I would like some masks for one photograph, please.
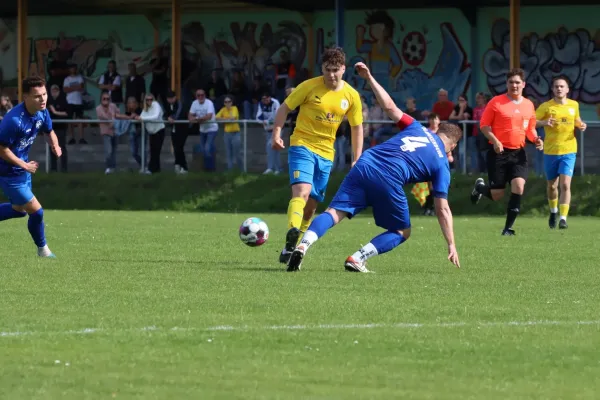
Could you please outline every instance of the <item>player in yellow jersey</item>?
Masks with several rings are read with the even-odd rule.
[[[276,113],[272,138],[273,147],[280,150],[285,147],[280,134],[289,112],[299,107],[295,128],[291,136],[288,157],[289,173],[292,195],[288,208],[288,231],[286,235],[285,246],[280,255],[279,261],[286,264],[296,245],[301,233],[307,229],[314,215],[318,203],[323,201],[334,159],[334,144],[338,127],[346,115],[351,127],[354,162],[361,156],[363,141],[363,127],[362,106],[359,93],[342,79],[345,69],[346,58],[342,48],[330,48],[323,51],[321,63],[323,75],[306,81],[297,86],[286,99]]]
[[[545,133],[544,156],[544,166],[548,183],[547,187],[548,201],[550,209],[549,226],[552,229],[556,228],[557,213],[560,211],[559,229],[566,229],[568,226],[566,221],[569,210],[571,195],[570,187],[576,160],[577,148],[577,143],[575,135],[575,127],[583,131],[587,128],[586,124],[581,120],[579,112],[579,103],[566,97],[569,92],[569,86],[567,78],[563,76],[558,76],[552,79],[553,98],[539,106],[536,111],[537,127],[543,126]]]

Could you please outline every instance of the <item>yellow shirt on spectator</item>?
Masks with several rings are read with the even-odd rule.
[[[319,76],[305,81],[298,85],[285,100],[285,104],[292,110],[300,106],[295,128],[291,137],[291,146],[303,146],[315,153],[333,162],[334,156],[334,145],[337,130],[346,115],[351,126],[357,126],[363,123],[362,105],[359,93],[345,81],[341,90],[333,91],[326,87],[323,76]]]
[[[222,107],[215,117],[218,118],[228,119],[235,120],[239,120],[239,112],[237,106],[233,106],[229,109],[226,107]],[[238,123],[224,123],[224,131],[227,133],[235,133],[240,131],[240,127]]]

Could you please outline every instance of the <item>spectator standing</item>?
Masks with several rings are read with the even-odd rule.
[[[189,111],[188,116],[189,121],[193,123],[200,123],[200,146],[202,150],[204,161],[204,169],[207,171],[216,171],[216,166],[215,158],[216,154],[215,140],[218,133],[218,124],[214,122],[216,118],[214,105],[212,101],[206,98],[206,92],[202,89],[196,90],[196,99],[192,104]]]

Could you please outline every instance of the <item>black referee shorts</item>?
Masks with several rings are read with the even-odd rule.
[[[528,176],[528,164],[526,152],[524,148],[518,149],[504,149],[503,153],[497,154],[492,147],[488,152],[487,159],[487,164],[489,184],[491,189],[504,189],[514,178],[522,178],[526,180]]]

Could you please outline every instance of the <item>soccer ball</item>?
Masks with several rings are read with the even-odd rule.
[[[239,229],[239,235],[242,242],[249,246],[254,247],[260,246],[267,242],[269,235],[269,229],[266,223],[261,219],[256,217],[252,217],[245,220],[241,225]]]

